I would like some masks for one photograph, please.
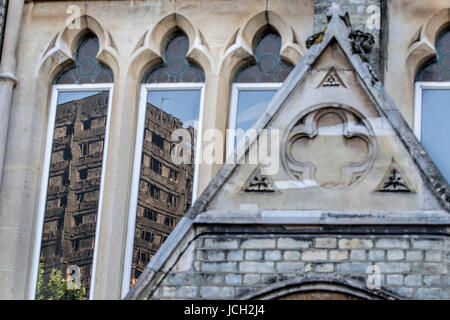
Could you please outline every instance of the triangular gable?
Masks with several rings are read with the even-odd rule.
[[[241,192],[253,171],[264,169],[257,164],[248,164],[232,167],[233,173],[227,175],[220,188],[215,190],[216,196],[209,200],[206,210],[217,217],[223,212],[223,222],[229,213],[234,214],[238,211],[257,212],[275,210],[325,210],[331,212],[385,212],[391,214],[395,212],[440,211],[449,210],[448,193],[443,196],[442,192],[447,190],[447,183],[433,164],[394,104],[388,96],[359,48],[367,38],[361,33],[352,30],[346,13],[332,6],[329,24],[321,42],[312,47],[271,102],[266,112],[258,121],[255,128],[280,129],[280,168],[277,173],[270,176],[274,186],[282,192],[269,196],[264,192],[246,194]],[[397,176],[401,173],[403,182],[407,183],[409,192],[401,197],[396,186],[380,187],[392,173],[392,162],[394,158]],[[336,75],[335,79],[347,85],[322,86],[330,75]],[[247,154],[256,154],[257,143],[253,144],[241,142],[241,148],[250,145],[246,150]]]
[[[328,13],[329,24],[321,42],[313,45],[305,56],[292,72],[253,127],[255,129],[280,129],[280,172],[269,176],[260,164],[225,164],[171,234],[128,295],[127,300],[145,296],[157,280],[155,276],[170,261],[176,259],[189,245],[189,239],[194,237],[193,227],[194,223],[313,224],[386,224],[391,225],[450,224],[450,192],[447,183],[416,138],[360,51],[361,33],[353,32],[347,14],[333,4]],[[245,148],[244,157],[256,147],[261,135],[251,136]],[[336,80],[346,85],[322,86],[329,75],[337,75]],[[320,152],[343,146],[347,149],[334,152]],[[345,159],[342,165],[333,167],[334,160]],[[322,146],[329,143],[329,149]]]

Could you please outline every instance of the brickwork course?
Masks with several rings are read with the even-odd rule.
[[[328,27],[322,39],[313,45],[272,101],[264,121],[260,120],[256,129],[286,128],[287,115],[304,112],[307,106],[319,106],[325,113],[330,101],[341,101],[337,108],[342,111],[346,100],[362,113],[374,110],[373,102],[379,112],[377,127],[392,128],[377,135],[379,154],[387,154],[390,166],[376,175],[363,177],[368,182],[329,188],[318,183],[293,189],[276,182],[286,178],[286,174],[273,174],[270,180],[259,172],[257,181],[265,181],[266,186],[256,195],[246,189],[246,182],[258,172],[244,165],[224,166],[179,224],[155,256],[128,295],[126,299],[251,299],[298,298],[300,294],[339,292],[350,298],[375,299],[450,299],[449,270],[449,197],[444,179],[434,166],[412,131],[402,119],[397,107],[388,95],[361,53],[354,50],[361,44],[354,39],[346,13],[340,6],[332,5],[326,13],[329,18]],[[392,181],[392,158],[403,159],[403,169],[409,160],[408,175],[416,180],[417,187],[403,190],[388,187]],[[330,74],[329,68],[339,71],[339,78],[348,85],[337,85],[335,92],[317,85]],[[310,120],[298,116],[299,122],[293,121],[295,135],[309,127]],[[287,154],[297,147],[286,138]],[[331,155],[327,149],[313,160],[317,163],[325,155]],[[359,97],[349,98],[354,91],[361,93]],[[280,169],[284,172],[290,170],[285,163]],[[280,188],[269,193],[269,185]],[[364,88],[359,91],[357,83],[362,83]],[[375,157],[374,161],[379,164],[383,159]],[[251,155],[252,145],[246,150]]]
[[[368,281],[373,265],[381,270],[380,287],[388,287],[393,296],[402,298],[427,299],[450,299],[450,277],[448,272],[450,259],[449,249],[450,241],[439,236],[423,238],[419,235],[397,236],[393,235],[377,236],[320,235],[316,236],[299,234],[294,236],[255,236],[244,235],[237,237],[229,237],[222,235],[205,235],[196,239],[192,273],[173,272],[168,275],[154,293],[151,299],[193,298],[220,299],[240,297],[257,292],[275,283],[311,278],[325,280],[332,278],[348,278],[363,282]]]

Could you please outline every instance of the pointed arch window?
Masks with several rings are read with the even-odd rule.
[[[414,130],[416,135],[446,179],[450,183],[450,141],[447,136],[450,136],[450,127],[448,123],[450,119],[450,27],[446,27],[439,35],[436,44],[436,57],[424,63],[417,73],[415,85],[415,97]]]
[[[205,77],[202,68],[187,60],[187,55],[189,47],[189,40],[187,36],[180,31],[178,31],[168,39],[164,49],[162,58],[164,63],[157,65],[149,70],[145,76],[144,75],[143,83],[199,83],[204,82]]]
[[[70,274],[76,279],[80,280],[80,295],[87,298],[92,290],[91,282],[93,278],[96,250],[96,235],[100,218],[104,173],[104,165],[108,139],[109,117],[114,76],[111,70],[96,59],[99,48],[99,40],[93,33],[89,32],[80,38],[73,53],[74,61],[57,74],[53,82],[43,173],[39,210],[40,221],[42,225],[39,244],[35,261],[38,277],[36,288],[36,299],[64,299],[64,296],[49,296],[50,292],[46,288],[53,274],[59,273],[65,278]]]
[[[229,120],[229,127],[231,135],[227,139],[227,154],[230,154],[234,149],[240,136],[252,126],[265,109],[272,98],[281,86],[294,67],[291,63],[283,60],[280,55],[281,47],[282,43],[280,35],[273,28],[269,27],[260,34],[255,42],[253,50],[253,59],[238,69],[233,80]],[[233,134],[233,130],[237,130],[236,134]]]
[[[290,73],[293,67],[289,62],[282,60],[280,56],[281,44],[282,44],[280,35],[273,29],[269,28],[259,37],[254,46],[254,60],[241,67],[236,74],[233,83],[282,83]]]
[[[189,39],[180,29],[169,37],[164,45],[161,63],[149,69],[142,79],[140,105],[134,163],[132,189],[129,216],[130,217],[125,262],[125,270],[122,294],[125,294],[145,268],[149,260],[141,258],[154,256],[164,241],[193,202],[196,196],[198,166],[195,160],[200,149],[198,135],[201,130],[201,125],[204,83],[205,75],[200,67],[188,59]],[[143,232],[151,232],[154,236],[151,242],[142,241],[139,235]],[[195,181],[192,189],[190,181]],[[153,213],[149,219],[148,211]]]
[[[54,84],[78,84],[101,83],[113,83],[114,79],[112,71],[106,66],[97,60],[96,56],[99,50],[99,42],[97,37],[93,33],[89,33],[81,39],[77,45],[74,56],[74,62],[69,65],[64,69],[55,77]]]

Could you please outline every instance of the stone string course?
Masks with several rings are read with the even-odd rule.
[[[368,275],[368,267],[374,265],[381,269],[381,289],[401,298],[430,299],[450,299],[449,252],[450,240],[439,236],[401,236],[350,236],[346,235],[332,236],[248,236],[232,237],[207,235],[196,239],[194,257],[190,270],[186,272],[172,272],[166,276],[151,298],[156,299],[228,299],[250,294],[275,283],[292,279],[317,278],[323,276],[356,280],[365,285]]]

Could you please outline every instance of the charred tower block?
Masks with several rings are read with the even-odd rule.
[[[44,279],[47,279],[52,269],[60,269],[64,275],[68,265],[76,265],[80,267],[82,284],[89,290],[95,236],[102,167],[103,152],[108,104],[108,92],[104,92],[81,99],[60,104],[57,108],[52,150],[52,157],[49,178],[41,255],[41,261],[44,267]]]
[[[148,103],[146,111],[144,136],[137,213],[133,255],[132,276],[132,285],[134,283],[174,227],[191,205],[192,197],[192,187],[194,167],[193,161],[194,149],[191,150],[191,163],[175,164],[171,155],[175,142],[171,141],[171,136],[174,130],[183,128],[183,124],[179,119]],[[192,141],[194,141],[194,129],[189,126],[188,131]]]

